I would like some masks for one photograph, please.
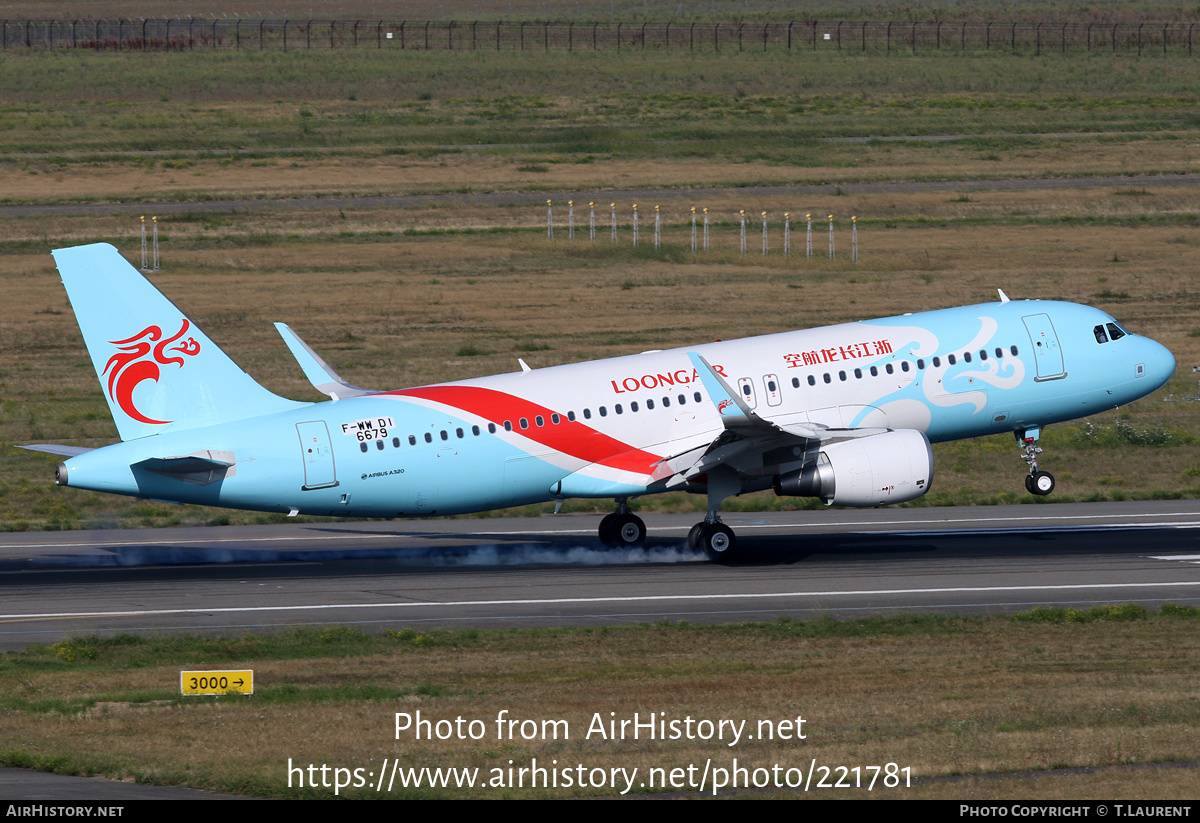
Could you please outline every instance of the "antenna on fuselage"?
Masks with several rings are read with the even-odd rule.
[[[998,288],[997,291],[1001,302],[1004,303],[1010,302],[1010,300],[1004,292],[1003,290]]]

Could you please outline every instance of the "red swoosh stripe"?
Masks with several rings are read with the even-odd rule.
[[[577,421],[570,421],[560,414],[561,422],[556,425],[550,422],[553,410],[515,396],[489,389],[464,386],[432,386],[421,388],[383,392],[384,395],[408,396],[440,403],[486,419],[500,426],[507,420],[513,423],[513,431],[554,450],[588,462],[642,474],[649,474],[659,457],[626,444]],[[519,418],[526,418],[531,426],[527,429],[519,429]],[[539,428],[533,420],[540,414],[547,424]]]

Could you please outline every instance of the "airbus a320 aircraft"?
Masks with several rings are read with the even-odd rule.
[[[1024,485],[1032,494],[1050,494],[1055,480],[1037,465],[1043,427],[1127,404],[1163,386],[1176,364],[1166,347],[1129,331],[1102,310],[1067,302],[1011,301],[961,307],[553,367],[499,375],[393,391],[373,391],[347,384],[287,326],[275,324],[309,381],[333,402],[298,402],[275,395],[255,382],[108,244],[96,244],[53,252],[122,442],[96,449],[42,444],[25,447],[70,457],[55,470],[60,485],[153,499],[295,514],[386,517],[446,515],[569,498],[614,498],[617,510],[600,521],[599,537],[607,545],[635,545],[645,540],[646,526],[628,507],[629,498],[674,490],[708,495],[708,514],[689,534],[689,545],[720,559],[735,554],[735,535],[719,518],[720,504],[730,496],[772,488],[780,495],[816,497],[831,505],[873,507],[912,500],[928,492],[934,476],[931,443],[1012,431],[1028,467]]]

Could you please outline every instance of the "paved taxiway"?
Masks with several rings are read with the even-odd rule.
[[[922,611],[969,613],[1018,611],[1042,604],[1086,606],[1108,602],[1200,604],[1200,501],[728,514],[746,558],[735,566],[712,565],[685,547],[685,536],[696,515],[647,514],[647,544],[635,550],[602,550],[595,537],[596,516],[304,524],[273,526],[0,534],[0,650],[53,642],[74,634],[154,631],[243,633],[295,626],[415,627],[489,627],[620,624],[662,620],[717,622],[772,619],[785,614],[802,619],[825,613],[841,616]]]

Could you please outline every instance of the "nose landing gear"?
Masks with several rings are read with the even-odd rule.
[[[1040,496],[1049,495],[1055,488],[1055,481],[1053,475],[1048,472],[1039,470],[1037,457],[1044,450],[1036,445],[1040,437],[1040,427],[1035,427],[1013,432],[1022,450],[1022,458],[1028,463],[1029,471],[1025,478],[1025,487],[1029,493]]]

